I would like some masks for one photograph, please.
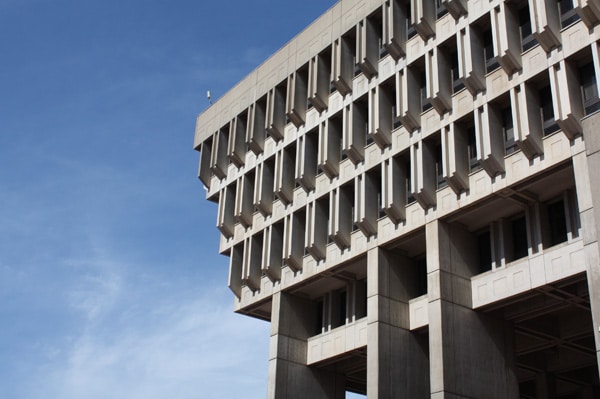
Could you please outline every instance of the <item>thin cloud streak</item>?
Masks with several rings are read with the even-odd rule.
[[[217,289],[202,293],[185,286],[183,293],[171,293],[171,297],[150,298],[135,288],[134,275],[125,276],[117,270],[139,270],[136,265],[122,265],[117,262],[104,262],[95,265],[89,263],[85,278],[67,294],[70,306],[84,319],[82,331],[62,348],[47,348],[48,360],[33,377],[31,388],[24,396],[29,398],[58,397],[66,399],[86,397],[91,399],[111,397],[120,398],[211,398],[211,392],[222,392],[213,397],[222,397],[223,387],[231,383],[231,371],[241,368],[247,370],[246,377],[227,390],[249,398],[263,398],[266,383],[268,324],[233,314],[230,308],[223,306],[230,294]],[[263,358],[265,367],[260,369],[251,364],[258,358]],[[161,285],[156,281],[145,281],[149,285]]]

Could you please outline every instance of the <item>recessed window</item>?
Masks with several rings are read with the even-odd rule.
[[[510,224],[510,227],[512,235],[512,251],[513,259],[518,259],[524,257],[528,255],[528,250],[527,229],[526,218],[524,215],[519,217],[512,220]]]
[[[518,12],[519,21],[519,25],[522,47],[522,51],[524,52],[528,50],[537,44],[537,40],[535,38],[532,33],[532,29],[530,13],[528,4],[526,3],[524,7],[520,8]]]
[[[483,44],[484,56],[486,68],[486,73],[489,73],[499,68],[500,66],[494,54],[493,40],[492,31],[489,29],[483,32]]]
[[[444,175],[443,166],[443,162],[442,147],[441,143],[436,144],[434,149],[435,153],[435,163],[437,188],[439,189],[447,186],[447,182]]]
[[[492,269],[492,259],[491,240],[491,236],[489,230],[481,233],[477,236],[477,240],[479,259],[479,273],[483,273]]]
[[[426,75],[425,71],[423,71],[420,76],[420,86],[421,98],[422,112],[424,112],[432,108],[432,106],[428,98],[427,93],[427,84]]]
[[[424,256],[419,258],[415,261],[416,265],[416,273],[417,273],[415,281],[416,285],[416,297],[421,296],[427,294],[427,266],[426,257]]]
[[[415,202],[416,200],[414,196],[413,195],[412,188],[412,184],[411,173],[412,173],[410,160],[406,160],[405,165],[406,177],[405,181],[406,195],[406,203],[407,205]]]
[[[465,87],[463,82],[460,77],[459,65],[458,52],[454,50],[450,56],[451,68],[451,77],[453,85],[453,94],[461,90]]]
[[[475,126],[467,128],[467,138],[468,146],[467,150],[469,161],[469,170],[472,172],[481,169],[481,166],[478,157],[477,152],[476,139],[476,135]]]
[[[573,0],[558,0],[557,3],[560,16],[561,20],[561,27],[564,28],[574,23],[580,19],[579,15],[576,12],[573,5]]]
[[[539,94],[540,112],[542,120],[543,132],[544,136],[551,134],[560,129],[555,119],[554,112],[551,89],[549,84],[538,91]]]
[[[412,17],[410,1],[408,1],[406,5],[406,14],[405,12],[406,18],[406,19],[407,40],[410,39],[415,36],[417,32],[416,31],[412,23]]]
[[[440,18],[448,13],[448,9],[443,5],[442,0],[436,0],[436,10],[437,18]]]
[[[597,111],[600,109],[600,101],[594,65],[590,62],[580,67],[579,71],[580,75],[581,89],[581,93],[585,111],[585,115],[587,115]]]
[[[501,116],[503,136],[505,145],[505,154],[507,155],[511,154],[517,150],[517,146],[515,142],[514,135],[514,128],[512,116],[512,111],[510,106],[502,109],[501,112]]]
[[[549,226],[550,240],[550,245],[553,246],[568,240],[567,231],[567,227],[564,201],[560,200],[547,205],[547,214]]]

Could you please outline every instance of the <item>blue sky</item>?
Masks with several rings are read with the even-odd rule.
[[[1,0],[0,9],[0,313],[0,398],[226,398],[241,395],[249,399],[266,397],[268,324],[232,313],[233,296],[226,287],[228,259],[217,254],[216,205],[205,201],[202,186],[196,177],[198,154],[192,150],[195,116],[207,107],[206,89],[217,98],[333,4],[334,0],[187,1],[183,0]]]

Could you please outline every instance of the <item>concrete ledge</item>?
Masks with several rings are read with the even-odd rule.
[[[472,277],[471,281],[473,304],[474,309],[520,294],[539,287],[585,271],[586,265],[583,242],[580,238],[573,242],[559,245],[548,249],[540,254],[510,263],[506,267],[497,269]]]
[[[350,351],[367,346],[367,318],[365,317],[353,323],[339,327],[329,332],[325,333],[309,338],[307,344],[307,364],[309,365],[323,361],[343,354]]]

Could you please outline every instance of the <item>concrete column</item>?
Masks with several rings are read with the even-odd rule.
[[[416,399],[429,397],[429,363],[427,353],[427,336],[409,332],[408,302],[411,278],[409,278],[411,271],[409,260],[397,254],[390,254],[383,249],[375,248],[368,251],[367,304],[368,339],[367,348],[367,395],[368,399],[387,398],[407,398]]]
[[[600,226],[600,187],[593,183],[599,181],[600,177],[600,139],[597,133],[600,128],[600,114],[594,114],[582,120],[583,134],[586,150],[573,156],[573,165],[575,173],[577,196],[584,243],[587,267],[587,277],[593,325],[598,365],[600,365],[600,250],[598,243],[598,226]]]
[[[509,399],[518,397],[518,384],[516,376],[515,358],[511,332],[506,322],[472,310],[470,276],[473,274],[477,252],[474,248],[476,242],[471,234],[459,227],[446,224],[440,221],[433,221],[426,225],[429,314],[429,338],[431,373],[431,398],[470,398]]]
[[[269,365],[269,380],[267,396],[270,399],[303,399],[307,398],[324,399],[341,399],[345,398],[344,377],[327,370],[307,366],[307,338],[314,333],[316,320],[312,303],[308,300],[296,297],[287,293],[280,292],[273,294]]]

